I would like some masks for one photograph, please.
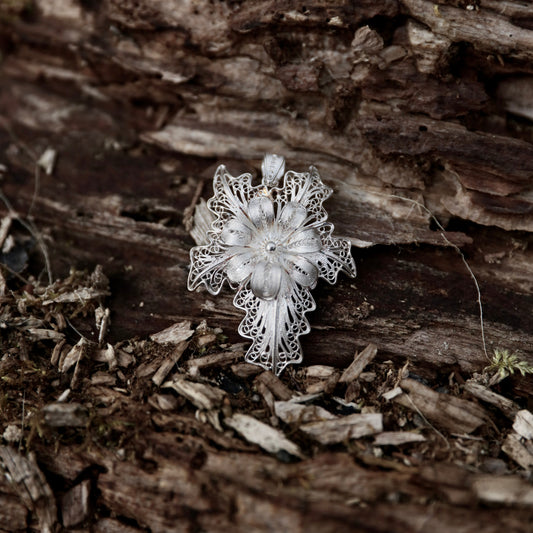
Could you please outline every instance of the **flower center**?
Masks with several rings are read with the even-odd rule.
[[[268,252],[273,252],[276,250],[277,246],[277,245],[275,242],[271,241],[268,242],[267,242],[265,246],[265,250]]]

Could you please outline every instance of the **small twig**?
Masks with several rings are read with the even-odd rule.
[[[31,214],[37,199],[39,193],[40,187],[40,168],[38,163],[35,163],[34,182],[34,188],[31,202],[29,207],[28,210],[27,216],[29,217]]]
[[[69,319],[70,318],[65,317],[65,319],[67,323],[74,331],[79,337],[92,344],[93,344],[93,341],[90,340],[86,337],[73,325]]]
[[[183,220],[186,230],[190,232],[193,226],[194,214],[195,207],[201,195],[204,186],[204,182],[200,181],[197,186],[190,204],[184,209],[184,213]]]
[[[52,284],[52,277],[50,261],[47,248],[42,237],[38,231],[29,220],[28,222],[18,215],[1,189],[0,190],[0,200],[3,202],[12,218],[17,220],[34,238],[37,242],[43,255],[45,263],[45,269],[47,273],[49,284]]]
[[[31,285],[31,282],[27,279],[4,263],[0,263],[0,266],[6,270],[11,274],[16,277],[25,284],[27,285]]]
[[[24,430],[25,416],[25,389],[23,392],[22,408],[21,427],[21,436],[19,442],[18,451],[20,452],[22,445],[23,434]]]

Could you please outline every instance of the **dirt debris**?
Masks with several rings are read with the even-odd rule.
[[[343,369],[322,365],[289,369],[281,378],[243,361],[243,344],[228,344],[221,331],[202,323],[179,322],[147,339],[128,339],[115,344],[101,344],[102,320],[112,325],[112,315],[105,312],[105,297],[110,293],[101,268],[88,275],[76,272],[48,287],[18,288],[4,297],[2,310],[4,354],[0,360],[2,379],[0,429],[8,455],[31,466],[27,451],[37,454],[47,474],[53,473],[53,484],[37,499],[50,498],[60,507],[64,527],[92,523],[104,527],[106,509],[113,509],[112,475],[107,475],[102,499],[93,499],[99,476],[90,474],[75,485],[70,481],[78,477],[69,468],[109,468],[113,461],[125,462],[131,470],[138,464],[153,464],[154,475],[160,476],[165,461],[160,453],[192,453],[200,463],[220,453],[243,454],[244,463],[258,459],[286,465],[320,465],[328,456],[348,459],[351,477],[356,466],[366,472],[368,487],[383,473],[410,473],[398,483],[404,498],[418,501],[418,497],[483,504],[529,506],[529,484],[533,465],[532,418],[524,398],[497,384],[494,390],[479,380],[443,375],[439,382],[427,383],[409,372],[408,365],[396,369],[373,343],[357,353],[352,364]],[[56,513],[45,513],[37,503],[21,499],[25,511],[42,522],[43,531],[57,522]],[[428,472],[432,465],[440,465],[438,477],[431,477],[440,490],[427,488]],[[358,501],[379,501],[381,492],[350,495]],[[0,483],[0,494],[18,494],[18,487]],[[129,519],[142,516],[132,510]],[[58,463],[60,457],[73,464]],[[57,459],[49,450],[58,450]]]

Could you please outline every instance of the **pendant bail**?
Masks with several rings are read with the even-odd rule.
[[[285,157],[273,154],[266,154],[262,163],[262,185],[266,187],[276,187],[283,176],[285,171]]]

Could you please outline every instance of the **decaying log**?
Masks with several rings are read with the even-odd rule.
[[[533,366],[531,313],[533,280],[533,7],[519,0],[335,0],[168,1],[164,0],[15,0],[0,3],[0,264],[0,436],[0,530],[50,530],[59,527],[100,532],[171,531],[251,531],[528,532],[533,519],[530,398],[533,378],[518,372],[493,387],[486,370],[496,349],[504,349]],[[247,348],[236,332],[242,318],[226,288],[217,296],[186,291],[190,247],[209,228],[205,208],[215,167],[223,162],[232,174],[258,171],[265,152],[284,155],[289,168],[302,172],[314,164],[334,193],[326,205],[337,233],[351,239],[359,277],[316,289],[317,311],[308,315],[314,330],[302,339],[305,365],[278,378],[241,360]]]

